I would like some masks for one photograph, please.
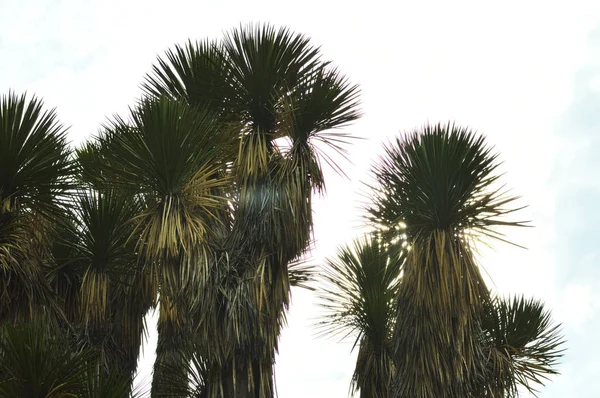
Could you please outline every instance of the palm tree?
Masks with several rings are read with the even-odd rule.
[[[115,368],[102,372],[97,371],[96,355],[92,349],[75,345],[67,335],[48,330],[47,319],[42,318],[38,320],[15,326],[5,323],[0,329],[0,398],[64,398],[68,397],[79,398],[141,398],[143,390],[139,387],[132,390],[129,375]]]
[[[0,98],[0,322],[23,322],[45,314],[49,322],[55,324],[62,316],[60,308],[47,281],[48,241],[53,228],[53,222],[63,214],[72,188],[73,165],[71,161],[71,152],[66,141],[66,129],[58,122],[54,110],[44,111],[43,103],[35,97],[29,99],[24,95],[18,96],[12,92]]]
[[[274,391],[272,374],[277,342],[289,302],[289,286],[306,284],[310,271],[297,262],[311,242],[312,218],[311,193],[325,190],[320,161],[333,162],[313,144],[319,140],[339,151],[346,135],[325,131],[346,124],[360,117],[356,110],[358,90],[323,60],[305,37],[267,26],[233,31],[222,43],[194,43],[169,53],[171,63],[161,61],[144,85],[149,95],[132,109],[128,118],[114,118],[95,139],[72,155],[65,141],[65,131],[56,123],[53,111],[44,113],[40,102],[10,95],[3,100],[1,113],[0,250],[2,281],[0,321],[14,323],[28,320],[45,311],[58,327],[47,333],[67,333],[70,342],[90,348],[97,368],[95,377],[102,378],[116,366],[131,381],[144,327],[143,316],[161,295],[156,381],[161,379],[161,368],[177,368],[188,373],[188,360],[199,357],[208,371],[202,378],[207,396],[272,396]],[[290,147],[279,145],[286,139]]]
[[[392,245],[379,239],[382,233],[374,232],[375,238],[357,240],[353,245],[340,248],[336,259],[327,261],[322,278],[325,285],[320,289],[326,314],[319,325],[322,335],[345,337],[352,334],[357,335],[353,348],[358,345],[359,352],[351,387],[351,395],[358,391],[361,397],[390,397],[395,368],[393,359],[392,336],[396,313],[396,299],[401,282],[401,265],[404,257],[393,256],[396,250],[390,251]],[[518,397],[520,386],[533,394],[537,392],[535,384],[543,386],[548,376],[557,374],[555,367],[562,354],[561,346],[564,342],[558,325],[553,325],[549,311],[545,310],[541,302],[520,297],[509,300],[494,297],[486,302],[478,319],[481,330],[476,337],[484,353],[484,361],[477,365],[479,371],[478,376],[468,396],[473,398],[496,397]]]
[[[426,126],[386,146],[385,154],[373,170],[377,182],[368,211],[369,221],[379,229],[389,241],[403,241],[406,252],[402,278],[398,291],[396,319],[393,338],[395,369],[394,397],[468,397],[483,385],[490,386],[495,383],[483,369],[488,369],[490,347],[481,336],[493,329],[482,330],[481,318],[489,303],[490,297],[473,254],[473,245],[481,236],[504,240],[495,226],[523,226],[522,222],[507,221],[504,216],[519,210],[511,206],[516,199],[498,187],[497,157],[482,139],[469,129],[450,124]],[[519,368],[513,363],[513,378],[528,372],[545,373],[548,368],[538,368],[531,362]],[[550,350],[550,358],[556,353]],[[507,388],[496,391],[508,392]]]
[[[351,394],[359,390],[361,398],[388,398],[392,396],[391,392],[392,378],[395,372],[392,357],[391,339],[396,315],[396,299],[403,257],[391,256],[384,243],[376,237],[366,237],[355,241],[353,245],[338,249],[337,258],[333,260],[328,260],[322,275],[326,285],[321,289],[322,304],[327,313],[320,325],[322,335],[357,335],[353,348],[359,346],[358,357],[352,380]]]
[[[53,253],[56,268],[52,274],[51,284],[59,297],[64,297],[65,312],[81,343],[94,351],[101,374],[113,368],[122,375],[127,375],[131,383],[137,366],[138,354],[144,329],[143,318],[153,304],[154,298],[140,292],[143,275],[131,236],[133,232],[132,221],[142,210],[140,201],[134,197],[121,195],[110,188],[98,190],[89,187],[83,190],[84,182],[72,209],[66,213],[62,226],[54,238]]]
[[[319,158],[332,162],[312,143],[320,141],[339,150],[346,135],[326,131],[346,124],[360,117],[356,110],[358,89],[320,58],[319,52],[304,36],[268,26],[250,26],[228,33],[222,42],[207,41],[178,46],[156,65],[144,85],[146,92],[153,97],[167,96],[185,102],[197,110],[210,109],[223,125],[230,127],[228,139],[236,144],[236,151],[222,163],[222,172],[231,177],[231,183],[214,192],[229,199],[231,206],[218,214],[220,222],[213,226],[215,248],[208,267],[210,280],[199,291],[203,299],[192,300],[197,335],[199,355],[208,363],[210,375],[207,396],[273,396],[274,390],[272,374],[277,342],[289,303],[290,281],[289,263],[303,255],[310,242],[312,226],[311,191],[323,192],[324,184]],[[161,323],[165,325],[159,336],[168,336],[170,332],[161,312]],[[289,148],[280,145],[282,140],[289,140]]]
[[[136,348],[135,356],[130,355],[131,360],[137,357],[144,316],[160,292],[161,302],[159,332],[172,334],[158,346],[158,361],[167,361],[176,347],[179,355],[187,355],[185,347],[189,336],[184,333],[189,311],[201,297],[196,291],[208,283],[207,270],[211,260],[215,256],[211,242],[217,238],[220,221],[217,213],[226,209],[226,198],[218,193],[230,180],[223,170],[228,159],[231,146],[225,141],[227,129],[209,110],[192,109],[184,103],[166,98],[142,100],[131,112],[129,119],[117,118],[104,129],[96,143],[88,147],[83,158],[84,174],[97,185],[111,188],[126,198],[134,198],[141,203],[140,207],[128,215],[127,223],[131,228],[123,233],[135,246],[127,254],[135,253],[134,257],[124,263],[122,259],[114,258],[122,266],[130,264],[129,269],[136,269],[135,261],[141,262],[134,279],[129,281],[132,287],[124,307],[118,315],[120,319],[117,325],[129,324],[125,329],[131,334],[118,336],[127,347]]]
[[[72,158],[64,139],[64,131],[54,122],[54,113],[41,114],[41,103],[35,99],[28,105],[25,99],[9,95],[2,104],[0,117],[2,166],[0,193],[2,208],[0,219],[1,302],[0,306],[1,324],[22,323],[51,311],[46,318],[49,336],[66,334],[72,346],[86,347],[96,370],[88,375],[88,385],[114,384],[112,373],[119,372],[119,385],[126,382],[131,387],[145,325],[144,316],[155,303],[159,287],[163,297],[174,302],[197,297],[178,290],[189,285],[200,289],[211,249],[207,243],[217,232],[213,227],[223,221],[211,213],[225,206],[225,200],[213,192],[229,181],[223,172],[230,156],[225,152],[232,146],[223,143],[228,136],[210,112],[193,111],[185,104],[168,99],[143,101],[133,110],[129,122],[118,118],[95,140],[77,151],[77,159]],[[173,309],[166,305],[161,308],[166,314]]]

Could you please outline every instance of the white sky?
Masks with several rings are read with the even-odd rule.
[[[590,226],[600,223],[597,205],[600,201],[600,55],[600,1],[509,1],[497,2],[471,1],[283,1],[60,1],[0,1],[0,93],[26,91],[42,96],[48,106],[56,107],[75,144],[93,135],[110,114],[123,112],[140,94],[139,84],[157,56],[172,45],[189,39],[220,38],[221,32],[247,22],[270,22],[307,35],[352,81],[361,84],[364,118],[345,131],[367,138],[350,148],[353,164],[344,164],[350,180],[345,180],[327,170],[328,196],[315,202],[315,228],[318,241],[313,260],[318,263],[356,235],[361,184],[370,164],[380,151],[382,141],[426,122],[454,120],[485,133],[501,154],[506,182],[530,207],[521,214],[537,227],[508,232],[508,237],[530,248],[526,251],[499,244],[483,253],[486,268],[500,293],[524,293],[544,300],[564,327],[569,349],[560,368],[562,374],[542,391],[541,397],[600,397],[600,386],[594,377],[600,375],[600,345],[596,337],[600,332],[600,234]],[[314,339],[313,322],[318,313],[312,293],[294,290],[288,328],[284,331],[275,372],[280,398],[321,397],[346,397],[354,363],[350,343]],[[151,368],[152,340],[142,365],[143,372]]]

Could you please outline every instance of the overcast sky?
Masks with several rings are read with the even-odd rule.
[[[70,137],[75,144],[95,134],[106,117],[126,110],[140,94],[140,82],[158,55],[176,43],[190,39],[219,38],[224,31],[247,22],[269,22],[307,35],[351,80],[362,87],[363,118],[345,131],[367,138],[350,148],[352,163],[342,163],[350,179],[342,179],[327,169],[328,195],[314,203],[317,244],[312,257],[317,264],[357,234],[361,186],[371,162],[379,155],[382,142],[424,123],[453,120],[484,133],[501,154],[505,183],[530,206],[520,214],[537,227],[507,232],[510,239],[528,247],[527,251],[500,244],[482,253],[485,268],[499,293],[521,293],[543,299],[564,327],[569,349],[559,369],[562,374],[541,391],[541,398],[600,397],[600,340],[600,231],[600,17],[600,1],[506,1],[500,2],[474,1],[260,1],[60,1],[22,1],[0,0],[0,93],[29,91],[43,97],[48,106],[56,107],[62,122],[70,127]],[[312,293],[294,290],[288,328],[284,331],[276,369],[277,387],[281,398],[346,397],[354,364],[350,343],[316,340],[311,325],[318,314]],[[152,368],[152,338],[141,366],[143,373]]]

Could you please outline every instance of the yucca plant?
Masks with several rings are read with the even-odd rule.
[[[182,102],[164,97],[156,99],[145,99],[132,109],[129,119],[117,118],[107,125],[95,143],[88,144],[81,153],[83,175],[93,182],[95,186],[108,187],[123,196],[137,200],[141,205],[126,223],[130,228],[126,241],[133,243],[134,259],[141,264],[129,290],[127,302],[120,311],[118,325],[128,324],[127,330],[137,330],[136,335],[121,335],[120,339],[133,340],[143,329],[143,316],[156,299],[159,292],[161,302],[159,332],[163,337],[158,346],[158,360],[162,361],[167,346],[177,347],[188,338],[184,334],[179,341],[173,333],[167,340],[165,330],[181,329],[188,320],[189,309],[197,305],[200,295],[193,293],[209,280],[206,275],[213,249],[209,242],[214,240],[221,221],[217,214],[227,207],[226,198],[218,191],[230,181],[224,171],[229,158],[230,144],[227,140],[227,127],[209,110],[194,109]],[[129,272],[135,270],[135,266],[130,266]]]
[[[222,166],[232,182],[220,192],[231,200],[229,211],[218,214],[224,228],[212,228],[219,231],[211,281],[201,292],[205,297],[195,311],[200,328],[194,333],[206,344],[201,355],[212,369],[207,396],[215,397],[222,393],[235,395],[268,397],[273,395],[273,366],[277,342],[289,303],[290,285],[289,264],[303,254],[310,242],[312,226],[311,194],[313,190],[322,191],[324,184],[316,142],[324,142],[339,150],[347,137],[343,133],[325,131],[342,126],[360,117],[356,110],[358,89],[320,58],[320,53],[304,36],[266,25],[250,26],[233,30],[221,41],[206,41],[179,46],[160,59],[144,83],[145,91],[152,97],[168,96],[185,102],[195,109],[210,109],[223,124],[234,127],[228,138],[237,145],[236,153]],[[281,140],[289,140],[290,148],[279,146]]]
[[[14,326],[6,324],[0,328],[0,397],[6,398],[140,398],[145,394],[141,385],[132,390],[130,376],[127,372],[123,373],[120,369],[115,367],[105,371],[99,369],[94,350],[79,344],[67,335],[55,330],[48,331],[47,319],[41,318],[34,321]]]
[[[154,302],[154,298],[140,293],[143,271],[135,247],[136,241],[131,239],[134,229],[133,220],[143,210],[140,201],[132,196],[127,196],[110,188],[96,190],[92,188],[82,188],[74,205],[55,238],[55,254],[56,267],[53,283],[58,294],[65,298],[65,311],[68,315],[72,325],[78,332],[82,343],[94,350],[98,365],[103,373],[114,367],[132,381],[137,365],[138,354],[144,329],[143,318]]]
[[[475,386],[472,394],[473,398],[484,397],[517,397],[521,388],[534,395],[538,392],[536,387],[543,386],[548,377],[557,374],[556,366],[563,353],[564,339],[560,332],[560,325],[553,324],[550,313],[540,301],[519,296],[507,299],[495,297],[486,303],[481,320],[483,347],[487,361],[482,372],[482,378]]]
[[[358,347],[358,357],[352,380],[351,395],[358,391],[361,398],[388,398],[393,396],[391,392],[392,380],[395,373],[395,367],[392,356],[392,334],[396,316],[396,301],[400,280],[401,268],[403,257],[391,256],[381,239],[367,236],[339,249],[336,258],[328,260],[322,274],[324,284],[321,289],[322,305],[326,311],[319,325],[322,335],[328,336],[355,337],[354,347]]]
[[[49,332],[47,324],[48,320],[42,318],[28,323],[14,326],[6,324],[0,329],[0,398],[30,398],[34,397],[55,398],[77,398],[82,391],[88,373],[94,371],[91,350],[75,348],[67,337],[55,331]]]
[[[44,110],[43,102],[35,97],[18,96],[12,92],[0,98],[0,322],[23,322],[46,313],[50,322],[55,322],[60,316],[60,309],[46,280],[47,251],[49,234],[53,227],[53,223],[64,211],[72,185],[73,164],[66,137],[66,129],[58,122],[55,110]]]
[[[394,391],[395,397],[464,397],[469,395],[472,384],[480,372],[480,366],[485,360],[485,353],[479,340],[479,317],[489,296],[473,253],[474,241],[482,236],[503,239],[496,226],[521,226],[525,223],[507,220],[505,216],[517,210],[514,206],[515,197],[507,195],[498,184],[497,157],[482,137],[469,129],[450,124],[427,125],[403,136],[385,147],[385,154],[375,166],[373,172],[376,183],[368,211],[370,221],[380,229],[390,241],[402,239],[407,250],[397,301],[397,311],[393,342],[396,368]]]
[[[82,389],[77,398],[139,398],[148,397],[147,389],[141,384],[132,388],[129,374],[120,372],[120,369],[115,367],[105,372],[88,372],[84,381]]]

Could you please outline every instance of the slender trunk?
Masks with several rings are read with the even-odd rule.
[[[192,340],[191,331],[189,325],[181,319],[179,319],[180,314],[177,313],[177,308],[168,300],[166,296],[162,296],[162,300],[159,313],[158,332],[158,337],[151,392],[151,397],[156,398],[166,395],[164,386],[171,386],[178,383],[187,383],[188,377],[188,363],[191,358],[191,354],[189,344]],[[177,396],[172,393],[168,396],[174,398]],[[181,397],[187,396],[182,392]]]
[[[166,396],[166,386],[171,386],[178,383],[186,383],[188,379],[187,367],[186,364],[187,356],[184,350],[177,349],[168,346],[171,344],[166,341],[169,337],[159,333],[155,364],[154,365],[151,392],[151,398],[158,398]],[[174,398],[179,396],[171,392],[167,396]],[[180,398],[187,398],[186,394],[182,392]]]

